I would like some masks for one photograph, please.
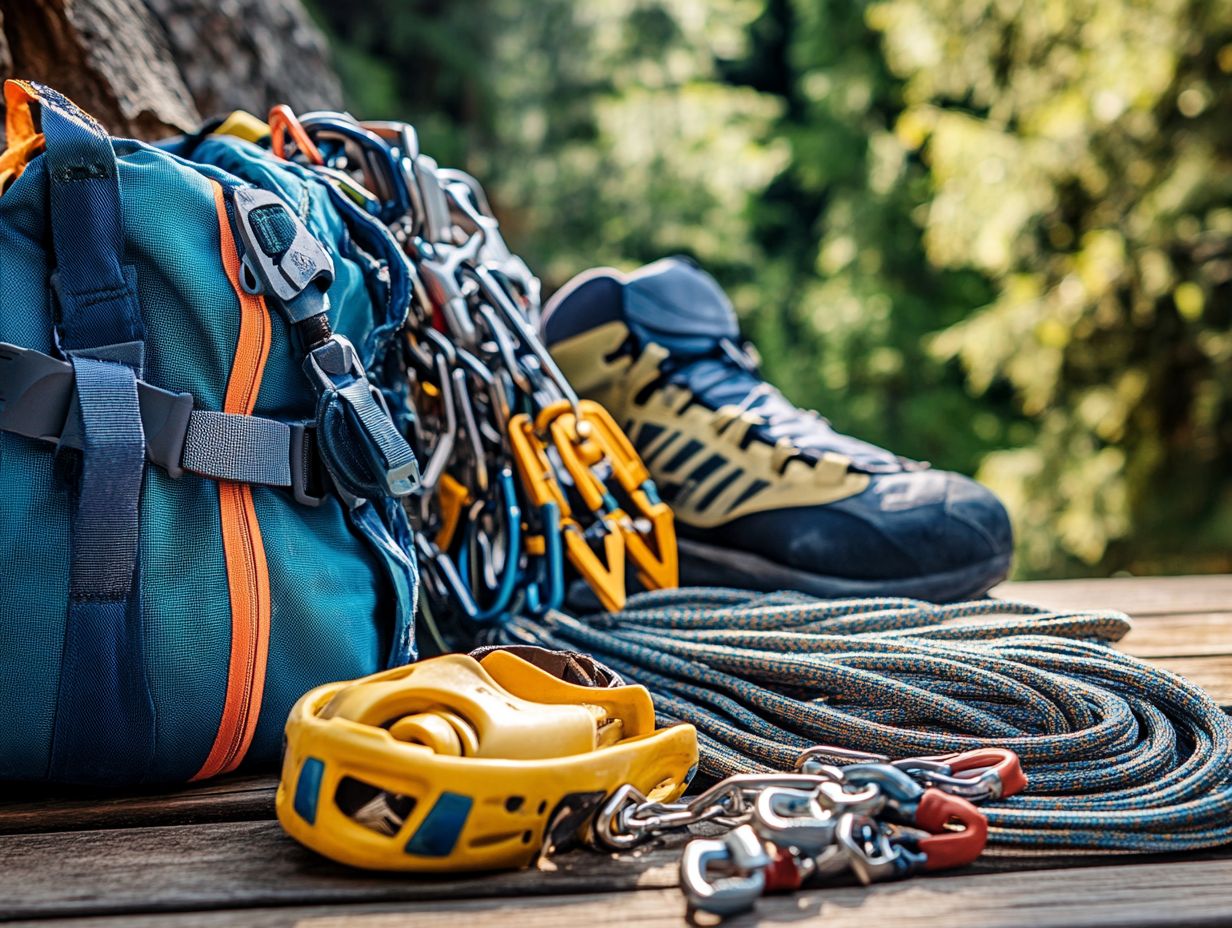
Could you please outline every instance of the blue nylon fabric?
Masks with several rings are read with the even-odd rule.
[[[7,780],[44,778],[48,764],[68,601],[69,530],[68,502],[55,477],[51,451],[42,443],[0,431],[0,538],[5,549],[3,581],[0,585],[0,692],[8,705],[5,724],[0,726],[0,776]],[[52,264],[43,244],[46,239],[46,160],[37,157],[0,199],[0,339],[46,352],[53,351],[51,301],[46,283]]]

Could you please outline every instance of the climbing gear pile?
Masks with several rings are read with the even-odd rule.
[[[544,852],[565,847],[587,829],[600,803],[623,786],[645,792],[658,801],[669,802],[681,795],[698,762],[693,727],[682,724],[656,731],[654,710],[647,690],[612,680],[607,686],[579,685],[541,667],[560,657],[533,649],[493,649],[476,657],[448,654],[353,682],[327,685],[310,691],[294,706],[286,727],[287,746],[276,804],[279,819],[290,834],[313,849],[343,863],[374,869],[434,872],[528,866]]]
[[[422,465],[422,478],[410,505],[424,582],[423,614],[442,651],[473,638],[481,627],[498,624],[519,613],[537,614],[563,605],[566,560],[607,609],[619,610],[625,601],[627,562],[646,589],[662,589],[677,583],[676,545],[671,514],[620,427],[600,405],[578,398],[537,335],[540,282],[507,247],[480,184],[462,171],[441,168],[419,149],[414,127],[399,122],[359,122],[343,113],[310,113],[298,118],[284,106],[271,113],[271,148],[333,183],[361,209],[388,226],[414,270],[416,285],[412,311],[402,332],[408,415],[401,423]]]
[[[696,838],[686,846],[681,863],[682,885],[693,907],[725,915],[750,905],[763,893],[792,888],[850,869],[863,883],[969,864],[983,851],[988,823],[971,802],[1011,796],[1026,785],[1015,755],[1002,749],[899,760],[818,745],[799,754],[792,773],[735,775],[686,800],[679,799],[698,764],[694,727],[682,723],[657,731],[649,693],[581,655],[517,646],[434,658],[349,683],[328,684],[307,693],[288,717],[283,772],[276,800],[278,816],[290,835],[337,861],[372,869],[429,872],[528,866],[539,858],[580,843],[615,852],[627,851],[657,836],[704,823],[732,829],[721,838]]]
[[[401,124],[362,124],[339,114],[283,115],[287,130],[274,134],[274,148],[334,182],[364,210],[387,224],[409,257],[419,281],[403,348],[414,420],[403,422],[424,465],[424,492],[414,502],[430,617],[445,646],[526,645],[586,652],[651,690],[660,719],[697,726],[703,772],[713,777],[780,772],[817,741],[894,756],[1010,749],[1019,754],[1031,780],[1030,794],[985,801],[989,847],[1080,852],[1171,850],[1209,846],[1232,838],[1228,724],[1220,710],[1196,686],[1106,647],[1128,630],[1128,619],[1114,612],[1055,613],[1029,605],[989,601],[942,606],[905,598],[819,600],[799,593],[758,594],[729,589],[670,589],[676,566],[668,519],[635,448],[597,407],[578,400],[532,330],[538,315],[538,283],[506,247],[479,185],[465,174],[440,168],[418,151],[412,128]],[[593,588],[605,611],[582,619],[563,612],[560,565],[566,557]],[[622,566],[627,556],[650,591],[623,599]],[[622,344],[611,344],[600,361],[620,355]],[[546,323],[568,322],[558,307]]]
[[[386,349],[406,314],[411,287],[397,245],[383,226],[339,206],[325,182],[231,136],[207,135],[175,140],[160,148],[109,136],[98,123],[52,89],[30,81],[5,83],[7,150],[0,160],[0,535],[6,558],[0,592],[0,677],[7,716],[0,730],[0,779],[125,785],[207,778],[249,763],[269,767],[276,763],[285,713],[305,690],[330,680],[360,676],[414,659],[413,608],[417,583],[408,521],[398,501],[415,482],[415,460],[389,416],[390,385],[406,382]]]

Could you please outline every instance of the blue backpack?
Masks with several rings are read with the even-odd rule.
[[[237,137],[202,134],[159,148],[110,136],[55,90],[12,80],[6,84],[8,150],[0,158],[0,540],[0,677],[7,720],[0,728],[0,779],[109,784],[183,781],[276,762],[287,712],[299,694],[322,683],[364,675],[414,659],[413,618],[417,585],[410,528],[400,501],[418,481],[414,458],[398,429],[406,426],[396,334],[410,305],[410,271],[390,233],[312,175]]]

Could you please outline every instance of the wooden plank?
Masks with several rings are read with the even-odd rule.
[[[1151,616],[1135,618],[1132,631],[1118,644],[1118,648],[1136,656],[1149,659],[1217,656],[1232,655],[1232,612],[1211,612],[1165,616]]]
[[[660,848],[616,857],[586,851],[563,855],[553,863],[553,872],[525,871],[502,874],[413,876],[400,874],[371,874],[343,867],[312,853],[284,834],[277,822],[267,821],[17,835],[0,839],[0,920],[94,914],[453,898],[562,893],[675,885],[678,851]]]
[[[1219,860],[1089,868],[1069,879],[1052,879],[1043,887],[1038,873],[1008,873],[939,879],[927,878],[863,887],[818,888],[759,900],[755,912],[723,922],[729,928],[788,922],[801,928],[866,928],[880,924],[904,928],[1017,928],[1028,923],[1036,928],[1114,928],[1163,925],[1226,924],[1232,903],[1232,861]],[[508,897],[417,903],[310,906],[295,904],[288,907],[29,922],[47,928],[152,928],[213,928],[237,923],[260,928],[398,928],[411,924],[425,928],[455,928],[463,920],[468,928],[499,928],[532,922],[539,928],[568,928],[634,924],[647,928],[679,928],[685,913],[684,897],[675,889],[654,888],[636,892],[601,892],[533,898]]]
[[[1053,608],[1114,609],[1126,612],[1133,616],[1164,615],[1225,611],[1232,608],[1232,574],[1182,577],[1135,577],[1082,580],[1017,582],[1006,583],[994,588],[991,595],[1001,598],[1023,600]]]
[[[1164,658],[1152,660],[1154,664],[1177,673],[1206,690],[1216,702],[1223,706],[1232,705],[1232,657],[1197,657],[1193,658]]]
[[[49,793],[39,786],[10,790],[0,804],[0,835],[40,832],[269,819],[274,816],[274,794],[277,784],[275,776],[226,778],[171,791],[110,796],[80,790]]]
[[[617,856],[582,850],[559,856],[544,869],[494,874],[417,876],[401,874],[374,874],[343,867],[312,853],[284,835],[276,822],[238,822],[200,825],[121,829],[9,836],[0,841],[0,920],[216,909],[327,905],[532,895],[548,895],[675,887],[682,836],[674,836],[660,845]],[[971,872],[1015,871],[1100,866],[1111,858],[985,856]],[[947,879],[967,879],[965,875],[945,874]]]

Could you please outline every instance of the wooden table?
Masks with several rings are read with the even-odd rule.
[[[446,879],[364,874],[337,866],[296,845],[272,819],[273,781],[248,777],[168,794],[110,799],[21,797],[0,802],[0,918],[59,928],[71,925],[128,926],[300,925],[315,928],[384,928],[392,925],[587,927],[599,924],[682,925],[685,904],[676,887],[677,847],[660,847],[615,859],[584,850],[562,856],[546,870]],[[1177,857],[1017,860],[986,857],[966,871],[894,883],[820,888],[760,901],[755,914],[730,920],[731,926],[787,922],[831,928],[894,926],[1055,926],[1226,923],[1232,920],[1232,850]],[[1232,703],[1232,576],[1007,584],[996,594],[1058,607],[1104,607],[1125,610],[1137,621],[1123,648],[1182,674],[1206,687],[1222,705]]]

